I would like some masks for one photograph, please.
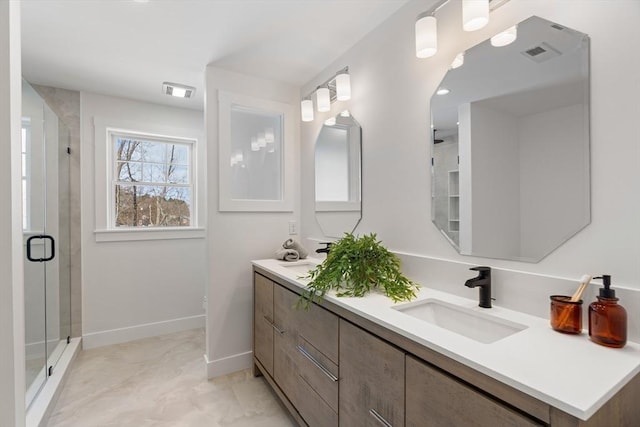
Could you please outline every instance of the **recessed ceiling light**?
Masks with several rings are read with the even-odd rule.
[[[450,90],[446,88],[441,88],[437,90],[436,94],[439,95],[445,95],[451,92],[450,91]]]
[[[191,98],[195,92],[196,89],[194,87],[173,83],[167,82],[163,82],[163,93],[171,96],[185,98]]]

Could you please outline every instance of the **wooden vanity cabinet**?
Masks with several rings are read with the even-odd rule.
[[[636,402],[640,392],[640,375],[636,376],[585,422],[563,411],[369,320],[339,305],[324,300],[321,306],[313,304],[308,311],[295,309],[301,288],[257,267],[254,276],[254,362],[256,375],[262,373],[301,427],[387,427],[391,426],[424,427],[519,427],[528,426],[577,427],[640,427],[640,405]]]
[[[299,295],[260,274],[254,273],[254,360],[257,368],[254,372],[264,374],[280,396],[300,424],[315,427],[336,427],[338,423],[338,316],[314,304],[308,311],[295,308]]]
[[[405,426],[404,413],[405,353],[375,336],[344,320],[340,320],[340,389],[339,426],[369,426],[376,427]]]
[[[274,285],[272,281],[263,276],[256,274],[254,280],[254,356],[262,365],[269,375],[273,375],[274,338],[273,333],[273,293]]]
[[[448,426],[455,427],[459,426],[472,427],[528,427],[544,425],[524,416],[510,408],[476,391],[447,374],[410,355],[406,355],[406,427],[443,427]]]

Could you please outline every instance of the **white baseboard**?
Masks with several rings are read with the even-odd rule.
[[[162,335],[192,329],[201,328],[205,327],[206,315],[195,316],[139,325],[117,329],[91,333],[83,335],[83,349],[88,349],[127,342],[139,339]]]
[[[241,353],[211,361],[210,362],[206,354],[204,356],[206,367],[207,378],[209,379],[218,377],[242,370],[250,368],[253,362],[253,354],[252,350],[247,352]]]

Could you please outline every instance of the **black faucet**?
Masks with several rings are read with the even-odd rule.
[[[479,296],[479,306],[485,308],[492,308],[491,299],[491,268],[486,266],[475,267],[469,269],[471,270],[480,272],[477,277],[470,279],[465,282],[465,286],[471,288],[480,287]]]
[[[325,253],[328,255],[330,251],[332,243],[333,242],[321,242],[320,245],[327,245],[323,248],[320,248],[315,251],[317,253]]]

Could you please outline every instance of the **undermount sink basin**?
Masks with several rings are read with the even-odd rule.
[[[282,263],[279,265],[302,275],[307,275],[310,270],[314,269],[317,265],[316,263],[309,261],[298,261],[296,262],[286,263]]]
[[[472,339],[479,342],[489,344],[519,332],[527,328],[526,326],[471,309],[459,306],[443,301],[435,299],[428,299],[395,307],[393,308],[405,314]]]

